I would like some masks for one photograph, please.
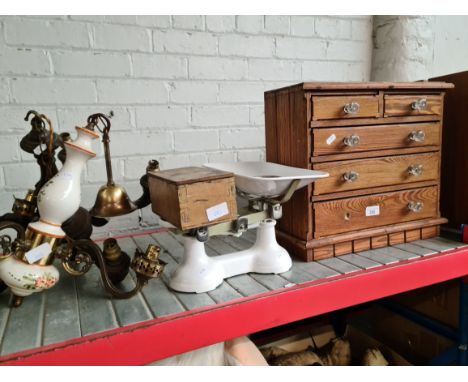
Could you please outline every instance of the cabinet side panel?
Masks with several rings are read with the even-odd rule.
[[[310,144],[311,139],[307,122],[307,108],[306,99],[303,91],[298,89],[290,93],[290,101],[292,114],[290,127],[291,141],[291,165],[295,167],[308,169],[309,165],[310,152],[311,152]],[[305,187],[296,191],[289,203],[293,213],[291,232],[294,236],[304,240],[308,240],[308,234],[311,230],[311,217],[309,213],[309,187]]]
[[[442,216],[448,218],[450,227],[458,229],[462,223],[468,223],[468,199],[465,194],[468,189],[468,156],[466,151],[468,144],[468,109],[466,100],[468,99],[468,71],[458,73],[432,79],[430,80],[437,80],[446,81],[454,84],[456,88],[448,90],[445,96],[443,119],[441,173],[440,207]]]
[[[265,93],[264,99],[265,109],[265,127],[266,149],[266,161],[271,162],[277,163],[278,157],[278,149],[277,130],[276,115],[277,117],[276,108],[276,93]]]
[[[291,121],[291,115],[290,90],[280,90],[276,95],[276,120],[277,146],[277,163],[285,165],[291,165]],[[283,215],[278,224],[280,230],[288,233],[292,233],[292,223],[294,214],[290,203],[283,204]]]

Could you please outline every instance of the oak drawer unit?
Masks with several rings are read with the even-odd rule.
[[[265,92],[266,159],[270,162],[328,172],[330,176],[296,192],[291,200],[283,206],[283,216],[278,223],[278,241],[292,253],[307,262],[436,236],[439,232],[439,225],[448,222],[439,213],[441,142],[445,90],[453,87],[451,83],[425,81],[410,83],[305,83]]]

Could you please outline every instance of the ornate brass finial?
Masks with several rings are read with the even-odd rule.
[[[132,269],[138,274],[150,278],[154,278],[159,276],[163,271],[166,263],[159,259],[160,251],[160,247],[150,244],[144,254],[141,250],[137,249],[132,263]]]

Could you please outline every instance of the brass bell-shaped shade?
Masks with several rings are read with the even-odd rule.
[[[90,212],[92,216],[104,218],[109,217],[113,217],[127,214],[137,209],[137,207],[130,199],[125,189],[121,186],[117,184],[108,184],[101,187],[98,192],[95,203]]]
[[[105,161],[107,176],[107,184],[101,187],[98,192],[95,203],[90,212],[91,216],[103,218],[113,217],[127,214],[137,209],[137,207],[130,199],[125,189],[121,186],[114,183],[113,179],[109,144],[110,140],[109,136],[110,124],[109,119],[101,114],[97,114],[89,117],[91,122],[93,117],[103,117],[103,119],[106,123],[103,132],[103,137],[102,141],[104,146]]]

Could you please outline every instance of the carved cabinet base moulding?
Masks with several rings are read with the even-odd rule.
[[[267,161],[292,166],[329,172],[331,176],[295,194],[291,200],[283,206],[283,216],[278,227],[278,241],[293,254],[305,261],[317,260],[433,237],[439,235],[439,226],[448,220],[440,216],[440,163],[445,90],[453,87],[451,83],[426,81],[410,83],[303,83],[285,88],[265,92],[265,120]]]

